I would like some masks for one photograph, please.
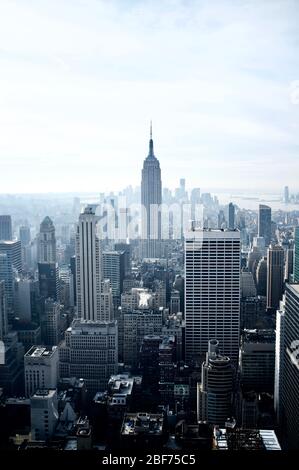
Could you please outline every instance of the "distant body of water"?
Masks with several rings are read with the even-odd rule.
[[[277,194],[256,194],[252,193],[248,194],[244,193],[245,194],[235,192],[234,193],[211,191],[212,196],[217,196],[221,205],[224,205],[232,202],[242,209],[254,210],[258,210],[259,205],[263,204],[267,205],[271,207],[273,211],[279,210],[288,211],[299,211],[299,204],[285,204],[282,200],[281,195]],[[94,204],[98,203],[99,199],[99,195],[93,193],[91,194],[86,194],[81,196],[81,202],[87,203]]]
[[[295,211],[295,210],[299,211],[299,204],[287,204],[282,201],[280,195],[261,194],[257,195],[252,195],[236,193],[228,194],[230,193],[215,193],[219,200],[220,204],[227,204],[231,201],[242,209],[257,210],[260,204],[264,204],[269,206],[273,209],[271,210]]]

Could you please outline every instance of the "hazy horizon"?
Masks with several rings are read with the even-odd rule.
[[[297,23],[299,4],[296,0],[274,0],[269,2],[238,0],[174,0],[156,1],[114,0],[107,2],[100,0],[72,1],[2,0],[0,6],[0,130],[1,194],[36,193],[106,192],[140,184],[143,161],[148,151],[149,123],[152,118],[155,154],[160,161],[163,187],[177,188],[179,178],[185,177],[188,187],[212,188],[211,192],[223,191],[238,192],[242,186],[256,192],[277,194],[287,184],[292,192],[298,192],[299,106],[299,57],[298,53],[299,31]]]

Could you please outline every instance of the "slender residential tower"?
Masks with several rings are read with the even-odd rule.
[[[142,217],[142,258],[161,258],[161,214],[159,209],[162,202],[162,192],[161,171],[159,162],[154,153],[152,134],[152,123],[150,129],[149,152],[148,156],[144,161],[142,172],[141,191]]]

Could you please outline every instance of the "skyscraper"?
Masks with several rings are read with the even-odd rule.
[[[59,302],[57,302],[50,298],[47,298],[45,302],[44,310],[41,316],[41,326],[42,340],[44,345],[51,346],[57,346],[61,338],[60,333],[60,311],[61,307]]]
[[[224,211],[222,210],[220,210],[218,214],[218,229],[226,228],[226,222],[224,214]]]
[[[113,295],[116,305],[120,305],[120,297],[122,293],[123,289],[123,281],[125,273],[125,251],[105,251],[102,258],[103,262],[103,277],[110,280]]]
[[[154,153],[152,134],[152,125],[150,130],[149,153],[147,157],[144,161],[142,172],[141,191],[142,217],[142,258],[157,258],[161,257],[161,217],[160,206],[162,202],[162,192],[161,171],[159,162]]]
[[[3,339],[7,332],[8,326],[7,310],[6,305],[5,287],[5,283],[4,279],[2,282],[0,279],[0,341],[3,341]]]
[[[38,263],[38,267],[39,285],[40,296],[45,299],[50,297],[55,300],[59,300],[59,271],[57,263],[50,263],[45,262],[41,263]]]
[[[19,231],[19,238],[21,242],[22,247],[28,246],[30,243],[31,237],[30,228],[31,227],[23,225],[25,226],[20,226]]]
[[[290,187],[286,186],[284,188],[284,201],[287,205],[289,202],[289,188]]]
[[[260,237],[264,237],[266,246],[269,246],[271,242],[271,208],[268,206],[259,204],[258,225],[258,236]]]
[[[111,284],[109,279],[105,279],[102,281],[101,296],[101,321],[109,322],[113,321],[114,317],[114,311],[113,296],[112,291]]]
[[[294,282],[299,283],[299,226],[298,226],[296,227],[295,228],[295,238],[294,257]]]
[[[96,321],[101,320],[101,283],[102,277],[101,254],[101,241],[99,237],[97,222],[98,218],[95,214],[95,207],[91,206],[87,206],[82,214],[80,214],[76,237],[76,283],[77,301],[78,317],[82,319]]]
[[[197,399],[197,413],[198,421],[206,421],[210,424],[224,426],[226,421],[232,416],[232,409],[234,385],[234,370],[229,357],[221,355],[218,350],[219,342],[213,338],[209,343],[205,361],[202,365],[202,371],[201,384],[198,384]]]
[[[240,357],[240,375],[242,390],[260,392],[266,392],[273,393],[274,387],[275,352],[275,330],[262,330],[254,329],[255,330],[244,329],[241,340]]]
[[[258,262],[256,273],[257,294],[261,296],[266,296],[267,294],[267,259],[268,258],[264,257]]]
[[[276,346],[276,368],[275,399],[276,411],[279,411],[280,424],[282,427],[284,443],[288,449],[295,450],[299,448],[299,410],[298,401],[299,379],[299,351],[298,347],[299,329],[299,284],[287,284],[286,289],[284,313],[278,312],[277,333],[279,336]]]
[[[208,349],[208,341],[216,337],[219,341],[220,352],[231,358],[236,364],[238,360],[239,344],[240,300],[240,233],[236,231],[226,231],[205,229],[203,230],[191,230],[186,233],[185,246],[185,309],[186,331],[186,361],[198,360],[203,357]]]
[[[56,247],[55,228],[53,222],[47,215],[44,219],[40,225],[39,241],[38,252],[38,262],[56,263]]]
[[[229,221],[229,226],[227,227],[231,230],[234,230],[235,226],[235,207],[233,203],[231,203],[229,204],[228,213],[229,213],[228,217]]]
[[[0,281],[3,280],[5,281],[5,289],[9,321],[13,320],[14,314],[14,284],[16,277],[20,274],[22,270],[21,251],[21,241],[0,241]]]
[[[284,250],[281,246],[277,245],[272,245],[268,248],[267,261],[267,308],[276,310],[279,306],[279,303],[282,298],[283,293],[284,273]]]
[[[196,226],[199,221],[198,219],[200,218],[199,213],[199,208],[201,201],[201,199],[200,188],[193,188],[191,192],[191,198],[190,196],[191,206],[191,217],[193,221],[194,219]]]
[[[11,216],[9,215],[0,215],[0,241],[8,241],[12,240],[12,225]]]
[[[7,255],[8,259],[9,262],[16,273],[20,274],[22,270],[22,265],[21,246],[21,242],[19,241],[0,241],[0,253],[3,253]]]

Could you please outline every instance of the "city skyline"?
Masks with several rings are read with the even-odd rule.
[[[23,456],[56,456],[78,466],[82,452],[85,466],[96,454],[96,465],[119,464],[134,467],[140,465],[202,464],[211,451],[213,463],[236,450],[254,450],[259,464],[266,451],[284,451],[276,456],[285,464],[286,451],[299,450],[299,195],[298,164],[299,132],[298,26],[299,0],[45,0],[0,0],[0,405],[0,451],[10,450],[9,461]],[[232,457],[238,465],[238,453]]]
[[[261,2],[233,2],[181,1],[149,2],[122,1],[106,2],[90,0],[86,4],[78,1],[62,5],[55,2],[2,2],[0,20],[1,55],[0,98],[1,102],[0,119],[3,130],[0,146],[3,179],[0,192],[70,192],[76,188],[82,191],[105,191],[113,185],[120,188],[124,179],[135,185],[140,183],[140,169],[145,155],[149,121],[153,118],[155,142],[161,165],[164,186],[173,187],[180,174],[192,185],[237,190],[245,181],[254,190],[273,191],[283,181],[297,191],[296,166],[298,142],[298,57],[296,52],[298,4],[294,1],[276,0],[270,6]]]

